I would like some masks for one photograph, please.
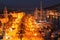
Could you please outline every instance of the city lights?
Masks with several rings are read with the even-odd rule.
[[[52,18],[55,18],[58,19],[58,14],[56,14],[58,12],[54,13],[54,11],[52,11],[52,13],[49,13],[46,15],[46,19],[45,19],[46,21],[43,20],[41,20],[37,18],[41,18],[38,15],[39,11],[36,16],[34,15],[33,17],[31,14],[26,14],[24,12],[19,12],[18,14],[17,12],[12,13],[10,12],[10,14],[7,13],[7,10],[5,9],[5,11],[4,12],[8,14],[5,15],[5,14],[4,15],[6,16],[5,18],[0,19],[1,22],[3,27],[0,28],[5,28],[0,30],[1,31],[3,30],[4,31],[3,40],[44,40],[44,37],[47,36],[49,32],[50,33],[52,30],[51,30],[52,29],[52,26],[53,24],[51,22],[53,20]],[[51,38],[54,38],[55,37],[55,34],[51,34]],[[9,18],[10,15],[13,17]],[[36,18],[38,19],[37,21]],[[6,15],[8,15],[7,17]],[[48,20],[50,18],[50,20]],[[37,22],[39,20],[39,22]],[[42,18],[43,19],[44,17]],[[6,24],[4,25],[4,24]],[[6,11],[6,12],[5,11]],[[51,11],[50,12],[51,12]],[[35,12],[34,12],[35,13]],[[38,16],[38,17],[37,17]],[[36,18],[35,17],[36,17]],[[47,21],[48,20],[48,21]],[[59,33],[58,34],[59,34]]]
[[[3,15],[4,15],[4,18],[0,18],[0,21],[1,21],[1,25],[0,25],[1,27],[0,27],[0,35],[2,35],[3,36],[3,39],[2,40],[46,40],[46,39],[49,39],[49,38],[54,39],[56,35],[52,31],[56,30],[57,29],[57,24],[56,23],[59,22],[57,21],[55,22],[55,20],[57,20],[59,18],[59,14],[57,14],[59,12],[53,11],[53,10],[48,10],[48,11],[46,11],[46,14],[44,15],[44,12],[45,10],[42,10],[42,7],[41,7],[41,10],[39,10],[36,8],[36,10],[34,12],[33,16],[32,14],[26,14],[25,12],[15,12],[15,11],[11,12],[8,13],[8,11],[7,8],[5,7],[5,9],[4,9],[4,14]],[[59,36],[60,35],[60,32],[57,32]],[[54,27],[56,27],[55,29]],[[42,5],[41,5],[42,6]],[[56,24],[56,25],[55,25]],[[3,35],[2,34],[3,34]],[[48,38],[47,38],[48,37]]]

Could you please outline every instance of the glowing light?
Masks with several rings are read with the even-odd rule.
[[[37,36],[36,32],[34,35],[35,36]]]
[[[8,36],[6,36],[6,38],[7,40],[11,37]]]
[[[49,15],[46,17],[49,18]]]
[[[10,31],[12,31],[12,28],[10,28]]]
[[[52,17],[55,18],[55,16]]]

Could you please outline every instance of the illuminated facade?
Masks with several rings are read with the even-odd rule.
[[[55,21],[54,22],[55,18],[57,20],[60,15],[58,11],[57,13],[56,10],[51,10],[43,11],[43,15],[42,13],[43,16],[42,17],[43,21],[40,20],[41,14],[40,16],[40,12],[36,7],[36,10],[34,12],[34,16],[33,16],[30,14],[26,14],[23,12],[14,12],[16,11],[12,12],[9,12],[9,15],[7,9],[5,6],[3,13],[5,13],[0,15],[4,15],[4,18],[0,18],[1,23],[2,25],[1,24],[2,28],[0,27],[2,31],[3,29],[2,33],[3,31],[3,40],[44,40],[46,36],[50,36],[47,34],[50,33],[52,30],[51,29],[56,26],[51,26],[53,25]],[[38,22],[37,23],[37,21],[38,21]],[[57,21],[56,20],[56,22],[57,22]]]
[[[0,20],[2,24],[2,28],[3,32],[2,30],[3,34],[3,39],[1,40],[44,40],[44,39],[40,33],[39,31],[39,27],[35,21],[34,22],[35,19],[33,18],[35,17],[30,14],[26,14],[23,12],[18,12],[20,13],[12,12],[14,13],[10,12],[8,15],[8,12],[5,6],[4,12],[5,13],[1,15],[4,15],[4,18],[0,19]],[[3,20],[3,21],[2,22],[2,20]]]
[[[35,20],[40,22],[37,22],[38,25],[41,27],[41,30],[45,31],[43,33],[45,33],[45,37],[47,37],[49,33],[52,32],[52,30],[55,31],[59,30],[59,25],[60,25],[59,20],[60,20],[60,12],[57,11],[57,10],[43,10],[42,18],[43,20],[41,21],[39,18],[41,17],[39,16],[40,12],[37,12],[38,17],[37,18],[38,20]],[[51,32],[48,32],[48,30]],[[48,39],[46,38],[46,40]],[[41,33],[41,34],[43,34]],[[46,35],[47,34],[47,36]],[[38,10],[39,11],[39,10]],[[36,18],[36,17],[35,18]],[[47,28],[48,28],[48,29]],[[47,30],[46,29],[47,29]]]

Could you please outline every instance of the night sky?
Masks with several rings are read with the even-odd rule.
[[[37,7],[38,9],[40,6],[40,0],[0,0],[0,9],[2,9],[5,5],[9,8],[20,9],[18,8],[25,9],[33,9]],[[42,0],[43,2],[43,7],[47,7],[60,3],[60,0]]]

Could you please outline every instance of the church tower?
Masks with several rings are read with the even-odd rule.
[[[7,19],[8,15],[7,7],[5,5],[4,9],[3,14],[4,12],[4,17],[6,17]]]
[[[36,8],[34,12],[34,15],[35,19],[38,19],[38,11],[40,11]]]

